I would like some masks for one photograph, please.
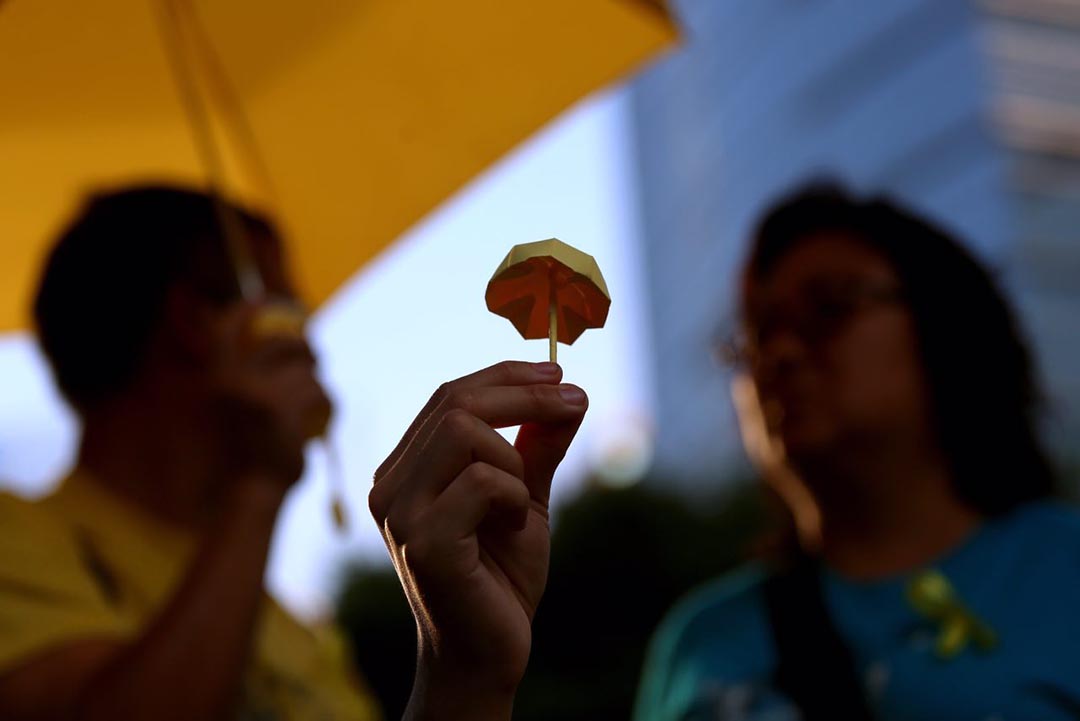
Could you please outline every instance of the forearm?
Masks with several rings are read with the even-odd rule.
[[[177,592],[141,637],[92,679],[79,701],[79,721],[163,721],[214,720],[228,718],[234,709],[243,674],[248,662],[256,620],[263,595],[262,584],[269,543],[284,489],[255,479],[240,482],[229,492],[217,521],[204,540]]]
[[[507,721],[511,719],[516,688],[489,682],[482,672],[455,664],[448,668],[441,668],[430,653],[426,652],[421,644],[413,690],[402,721]]]
[[[509,721],[512,717],[513,697],[494,693],[487,693],[425,683],[417,680],[402,721]]]
[[[557,365],[505,362],[441,386],[397,446],[376,472],[368,503],[389,549],[418,623],[419,653],[412,695],[404,716],[405,721],[507,721],[512,717],[514,698],[525,671],[531,647],[533,615],[545,587],[550,553],[549,497],[552,478],[584,416],[588,401],[582,389],[561,384],[561,371]],[[494,429],[521,426],[513,446]]]

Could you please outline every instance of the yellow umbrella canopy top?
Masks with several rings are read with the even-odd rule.
[[[550,338],[551,356],[555,360],[555,343],[573,344],[586,329],[602,327],[606,321],[611,302],[609,293],[601,272],[593,257],[554,238],[515,246],[501,263],[488,285],[485,297],[488,309],[494,313],[508,319],[525,339]]]
[[[138,181],[162,181],[207,187],[208,169],[199,152],[176,79],[176,55],[163,40],[171,28],[194,72],[221,162],[218,184],[225,195],[272,215],[286,236],[300,286],[309,304],[318,305],[376,253],[488,165],[586,93],[622,77],[674,40],[675,26],[658,0],[304,0],[0,0],[0,331],[24,327],[30,291],[49,241],[88,190]]]

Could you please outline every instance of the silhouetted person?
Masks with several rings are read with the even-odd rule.
[[[26,720],[137,721],[247,719],[315,719],[360,721],[378,716],[348,665],[346,651],[330,629],[317,632],[300,625],[263,592],[263,579],[268,547],[282,501],[304,467],[303,446],[329,417],[330,403],[315,376],[315,357],[299,333],[259,333],[255,326],[269,304],[294,301],[280,242],[268,222],[234,207],[244,239],[266,285],[266,298],[255,304],[242,301],[213,200],[202,194],[164,187],[142,187],[94,197],[59,238],[44,267],[34,307],[38,337],[61,391],[83,422],[77,464],[55,493],[35,505],[4,498],[0,513],[0,718]]]
[[[698,591],[674,609],[654,640],[636,710],[639,721],[726,719],[1066,719],[1080,714],[1080,574],[1080,515],[1051,501],[1052,475],[1034,431],[1037,392],[1027,350],[1006,302],[990,275],[949,234],[886,200],[853,198],[840,190],[815,186],[778,204],[758,227],[741,286],[741,330],[730,350],[742,374],[734,383],[747,449],[792,508],[803,548],[782,568],[756,565]]]
[[[302,473],[304,445],[325,425],[331,407],[314,374],[316,358],[298,332],[269,333],[267,310],[295,301],[280,244],[268,222],[233,207],[267,289],[265,302],[243,302],[213,200],[198,193],[149,186],[96,197],[61,237],[47,262],[35,305],[38,335],[62,391],[84,422],[77,466],[54,494],[36,505],[0,495],[0,718],[24,721],[186,721],[247,720],[360,721],[377,715],[347,665],[345,648],[331,629],[315,633],[294,621],[263,592],[262,581],[271,533],[285,494]],[[442,386],[376,474],[370,505],[387,541],[418,620],[418,665],[407,719],[451,721],[508,719],[529,652],[532,617],[546,581],[549,540],[547,505],[551,478],[583,419],[588,401],[582,389],[562,383],[558,365],[505,362]],[[494,428],[521,425],[516,444],[508,443]]]

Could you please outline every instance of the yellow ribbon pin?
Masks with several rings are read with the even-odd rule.
[[[907,587],[907,599],[915,610],[938,624],[939,631],[935,647],[936,654],[943,659],[948,660],[956,657],[972,642],[982,653],[992,650],[998,643],[997,635],[993,629],[963,604],[948,579],[941,573],[935,570],[927,570],[915,576]]]

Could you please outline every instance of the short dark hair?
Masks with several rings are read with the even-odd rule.
[[[1051,495],[1055,486],[1052,468],[1038,438],[1036,423],[1042,400],[1028,349],[1010,306],[989,271],[952,235],[885,196],[858,198],[835,183],[812,183],[780,202],[767,213],[756,232],[746,272],[753,278],[765,277],[795,245],[820,232],[843,232],[868,245],[888,261],[900,279],[904,299],[913,317],[921,360],[927,376],[937,436],[950,462],[957,494],[970,506],[988,515],[1000,514],[1027,501]]]
[[[212,302],[223,303],[239,297],[239,290],[219,221],[217,203],[224,202],[198,191],[162,185],[143,185],[92,196],[56,241],[44,265],[33,307],[38,340],[48,359],[61,392],[79,412],[123,390],[137,374],[154,329],[161,323],[168,291],[176,282],[187,282]],[[268,222],[231,204],[228,211],[237,213],[245,230],[269,231]]]

